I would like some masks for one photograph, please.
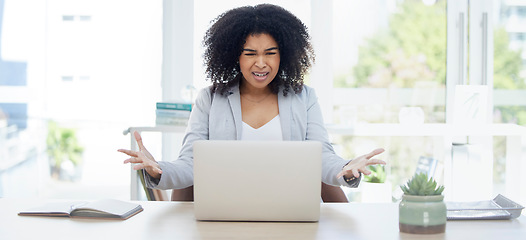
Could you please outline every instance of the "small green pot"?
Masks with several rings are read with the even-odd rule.
[[[426,196],[404,195],[399,205],[399,228],[401,232],[419,234],[431,234],[444,233],[447,219],[447,211],[446,206],[443,200],[444,196],[442,195]]]

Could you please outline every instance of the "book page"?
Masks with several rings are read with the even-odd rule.
[[[41,206],[29,209],[25,211],[20,212],[19,215],[65,215],[65,216],[69,215],[72,210],[79,206],[81,206],[87,203],[88,202],[82,202],[76,201],[78,202],[55,202],[47,203]]]
[[[113,216],[117,217],[124,217],[137,211],[142,207],[138,204],[118,200],[110,199],[104,199],[102,200],[94,201],[77,208],[70,214],[73,216],[89,216],[109,217]]]

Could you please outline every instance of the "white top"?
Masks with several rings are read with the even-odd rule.
[[[241,140],[248,141],[282,141],[283,139],[279,114],[264,125],[256,129],[247,124],[248,123],[243,122],[243,127],[242,131]]]

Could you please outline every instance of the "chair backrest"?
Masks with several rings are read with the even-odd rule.
[[[347,203],[348,199],[342,189],[338,186],[333,186],[326,184],[322,182],[321,197],[323,201],[324,202],[328,203],[329,202],[335,203],[336,202],[342,202]]]
[[[145,182],[143,169],[141,169],[136,171],[137,174],[140,180],[141,184],[143,188],[148,201],[168,201],[167,193],[163,190],[156,189],[152,189],[147,187]]]
[[[194,201],[193,188],[193,186],[188,187],[183,189],[173,189],[172,192],[171,197],[171,201]]]

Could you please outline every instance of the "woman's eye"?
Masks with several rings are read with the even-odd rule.
[[[243,55],[248,56],[254,56],[257,54],[253,53],[246,53]]]
[[[274,55],[278,53],[275,52],[268,52],[267,55]]]

